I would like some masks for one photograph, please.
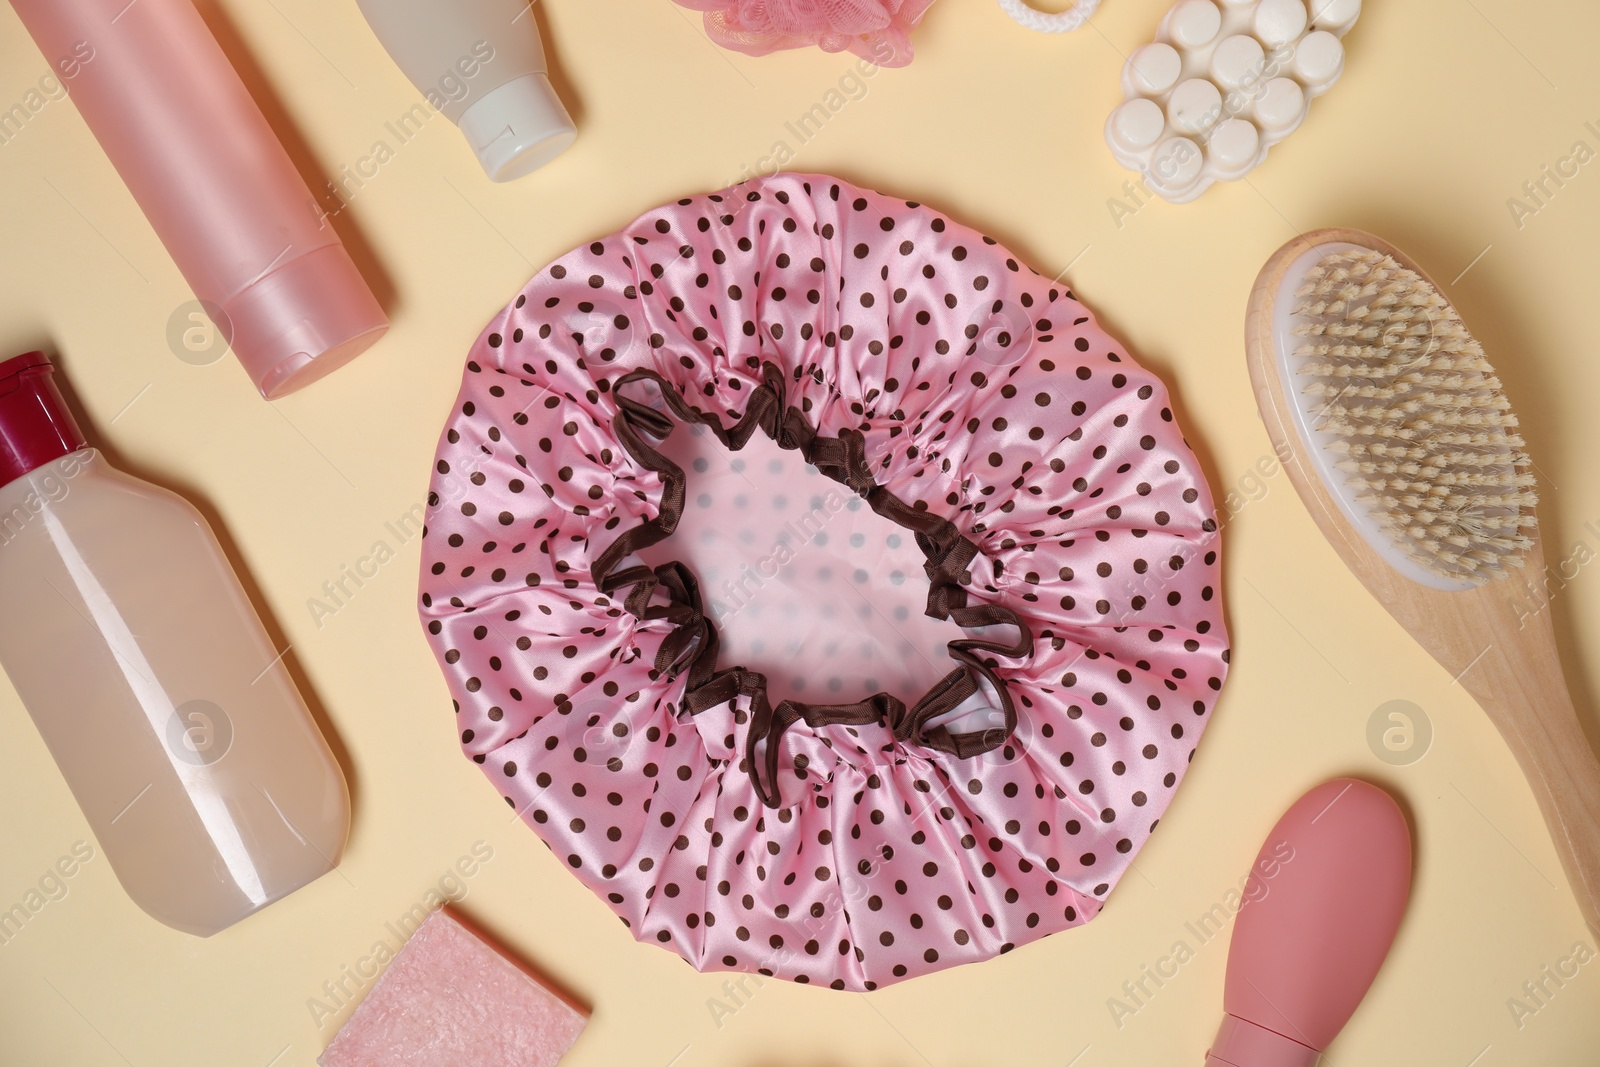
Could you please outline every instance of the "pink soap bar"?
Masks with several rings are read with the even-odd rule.
[[[317,1061],[323,1067],[437,1067],[442,1064],[470,1064],[474,1067],[553,1067],[571,1048],[587,1023],[587,1013],[578,1011],[443,910],[434,912],[417,930]]]

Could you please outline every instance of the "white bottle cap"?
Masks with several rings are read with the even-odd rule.
[[[509,81],[486,94],[462,113],[458,124],[490,178],[496,182],[510,181],[542,167],[575,143],[576,128],[546,75],[536,73]]]

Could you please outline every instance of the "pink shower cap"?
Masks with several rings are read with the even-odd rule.
[[[421,615],[453,695],[462,746],[526,823],[641,939],[672,947],[699,969],[737,969],[857,991],[1000,953],[1094,916],[1170,803],[1221,687],[1227,666],[1211,497],[1156,377],[1137,366],[1064,286],[1029,269],[994,241],[927,208],[821,176],[781,175],[664,206],[542,269],[476,341],[439,446],[423,550]],[[813,485],[823,487],[800,519],[783,517]],[[758,523],[782,523],[770,542],[749,534]],[[888,605],[915,592],[916,611]]]
[[[757,57],[781,50],[815,45],[827,52],[849,51],[880,66],[901,67],[914,58],[909,33],[920,21],[933,0],[676,0],[679,5],[704,12],[705,30],[716,44]]]

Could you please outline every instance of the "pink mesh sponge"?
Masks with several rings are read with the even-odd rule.
[[[673,948],[701,969],[741,969],[844,989],[868,989],[960,962],[985,959],[1094,916],[1173,797],[1227,673],[1212,499],[1155,375],[1137,365],[1064,285],[1031,270],[995,241],[928,208],[822,176],[785,174],[665,205],[549,264],[489,325],[472,349],[434,461],[420,583],[422,619],[453,696],[461,745],[515,810],[639,938]]]
[[[419,927],[317,1061],[323,1067],[553,1067],[567,1053],[584,1028],[588,1018],[550,991],[443,910],[435,912]]]
[[[785,49],[814,46],[829,52],[849,51],[880,66],[897,67],[908,64],[914,58],[909,33],[920,21],[933,0],[676,0],[681,6],[703,11],[707,34],[718,44],[756,57]]]

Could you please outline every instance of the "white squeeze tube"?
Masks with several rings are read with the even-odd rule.
[[[489,177],[496,181],[510,181],[538,169],[566,150],[576,140],[576,128],[549,80],[547,61],[530,0],[357,0],[359,6],[379,40],[418,91],[449,120],[459,126]]]

